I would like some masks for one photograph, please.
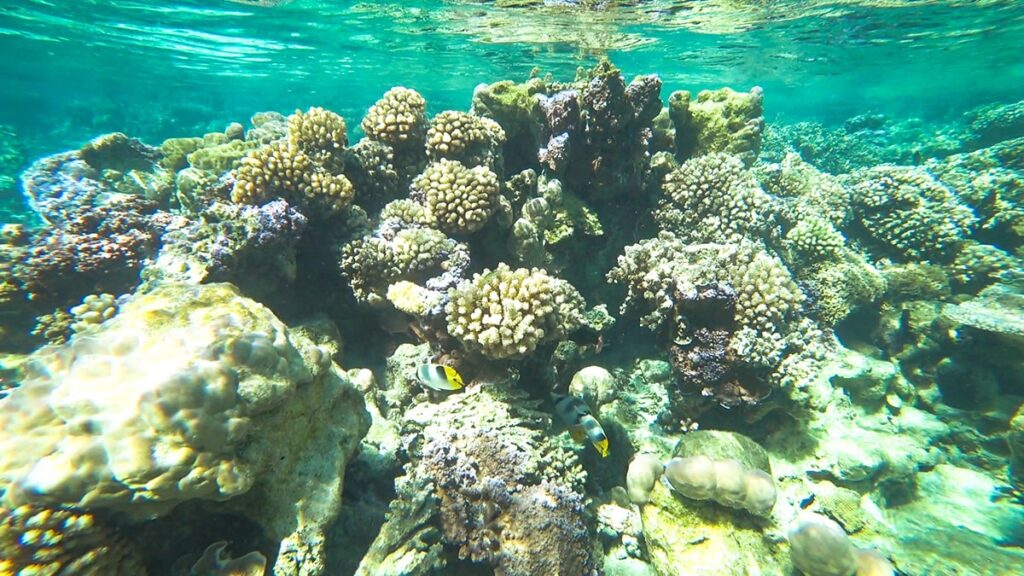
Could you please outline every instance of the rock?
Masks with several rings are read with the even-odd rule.
[[[75,336],[66,346],[42,348],[29,359],[21,385],[0,401],[0,442],[21,447],[0,456],[0,488],[5,504],[62,505],[120,514],[131,520],[160,517],[184,501],[207,501],[212,508],[227,508],[258,523],[280,545],[273,575],[321,575],[324,532],[339,513],[345,468],[370,423],[361,396],[323,350],[285,326],[264,306],[243,296],[230,284],[188,285],[168,284],[130,299],[113,318],[86,335]]]

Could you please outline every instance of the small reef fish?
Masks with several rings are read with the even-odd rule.
[[[452,367],[438,364],[428,363],[418,365],[416,374],[419,381],[422,385],[433,390],[442,391],[456,391],[462,389],[464,385],[461,375]]]
[[[554,402],[556,414],[565,425],[569,427],[570,436],[577,442],[581,442],[585,439],[590,441],[602,458],[607,457],[609,453],[609,444],[608,439],[600,423],[591,413],[590,409],[585,402],[577,397],[552,393],[552,398]]]

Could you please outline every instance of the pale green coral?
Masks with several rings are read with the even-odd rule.
[[[399,199],[386,204],[382,209],[379,216],[382,221],[387,220],[393,220],[407,226],[429,226],[433,225],[434,221],[433,217],[424,205],[409,199]]]
[[[810,264],[833,259],[844,249],[844,236],[829,222],[821,218],[809,217],[799,221],[796,225],[787,232],[782,245],[792,256],[792,261],[804,264]]]
[[[754,163],[759,153],[764,126],[763,109],[763,91],[757,86],[748,93],[736,92],[728,88],[717,90],[702,90],[694,102],[689,91],[676,91],[669,96],[669,113],[675,128],[676,154],[681,159],[721,152],[736,155],[747,167]]]
[[[660,204],[655,216],[662,229],[669,230],[687,240],[697,242],[730,242],[744,238],[758,238],[767,230],[771,216],[769,211],[770,197],[761,190],[753,176],[736,156],[714,153],[688,160],[666,176],[663,188],[667,199]]]
[[[498,208],[500,184],[495,173],[483,165],[469,168],[457,161],[443,159],[429,165],[426,169],[413,183],[414,188],[422,193],[424,201],[433,219],[441,230],[453,234],[470,234],[481,229]]]
[[[291,146],[299,149],[309,154],[329,154],[340,153],[347,144],[347,129],[345,121],[340,115],[319,107],[312,107],[307,111],[296,110],[288,119],[289,133],[288,139]]]
[[[449,333],[471,349],[491,358],[522,358],[534,351],[541,343],[557,339],[575,330],[581,324],[584,304],[582,297],[569,282],[550,276],[542,270],[521,268],[512,271],[505,263],[492,270],[487,270],[461,283],[449,292],[450,300],[446,307]]]

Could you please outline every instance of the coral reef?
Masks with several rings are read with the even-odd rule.
[[[694,242],[732,242],[744,237],[755,238],[765,233],[770,223],[769,198],[760,188],[752,174],[745,170],[742,163],[737,157],[724,154],[711,153],[687,161],[666,176],[663,187],[666,198],[657,211],[655,216],[663,230],[671,231],[684,240]]]

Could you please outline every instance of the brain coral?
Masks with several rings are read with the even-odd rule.
[[[450,301],[446,308],[449,332],[469,347],[490,358],[521,358],[533,352],[540,343],[558,338],[576,329],[581,322],[584,304],[582,296],[566,281],[552,277],[541,270],[521,268],[514,270],[501,263],[494,271],[487,270],[460,284],[449,292]]]
[[[486,167],[478,166],[470,169],[457,161],[443,159],[429,165],[426,169],[414,182],[413,186],[422,193],[427,207],[436,223],[443,231],[453,234],[468,234],[480,230],[498,207],[500,185],[496,174]]]
[[[729,242],[744,237],[759,237],[767,227],[770,197],[761,190],[753,176],[738,158],[725,154],[711,154],[688,160],[665,177],[664,192],[667,198],[658,210],[656,216],[663,228],[672,231],[688,240],[699,242]]]
[[[855,173],[854,201],[856,214],[871,237],[899,256],[910,259],[948,260],[955,256],[965,237],[977,222],[972,211],[960,202],[952,191],[921,168],[883,165]]]

